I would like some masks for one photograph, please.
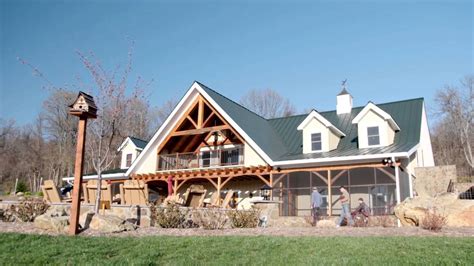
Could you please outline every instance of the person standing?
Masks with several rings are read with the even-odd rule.
[[[312,225],[314,226],[316,225],[319,218],[319,212],[322,202],[322,198],[320,193],[318,192],[317,187],[313,187],[313,190],[311,195],[311,199],[312,219]]]
[[[353,225],[353,221],[351,216],[350,207],[350,196],[348,192],[344,186],[341,186],[340,189],[341,194],[339,198],[342,206],[341,213],[338,221],[336,227],[340,227],[345,217],[347,219],[347,223],[352,226]]]

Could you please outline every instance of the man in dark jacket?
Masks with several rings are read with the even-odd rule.
[[[318,220],[319,216],[319,212],[322,202],[322,198],[320,193],[318,192],[317,187],[313,187],[313,190],[311,196],[311,200],[312,218],[312,225],[315,226]]]

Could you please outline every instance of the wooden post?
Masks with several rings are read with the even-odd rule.
[[[174,178],[174,182],[173,195],[175,196],[177,195],[178,183],[177,177],[175,174]]]
[[[221,197],[220,198],[221,184],[222,183],[221,180],[222,182],[220,175],[217,180],[218,181],[217,184],[217,190],[216,192],[218,196],[218,205],[220,205],[220,201]]]
[[[328,170],[328,203],[328,215],[331,216],[332,216],[332,185],[331,170]]]
[[[80,211],[80,197],[82,185],[83,165],[84,151],[86,134],[87,118],[86,116],[81,116],[79,122],[78,127],[78,131],[76,153],[75,164],[74,179],[74,183],[72,197],[72,202],[70,216],[69,235],[76,235],[78,232],[78,226]]]
[[[270,181],[270,186],[272,189],[270,191],[270,199],[273,200],[273,173],[270,173],[270,177],[268,178],[270,178],[269,183]]]

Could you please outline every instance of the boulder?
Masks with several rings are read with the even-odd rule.
[[[45,213],[45,214],[39,216],[35,218],[34,222],[34,226],[41,229],[58,233],[66,233],[68,229],[69,221],[69,217],[67,216],[52,216]]]
[[[474,226],[474,201],[470,200],[459,200],[456,193],[444,193],[435,197],[423,196],[419,196],[412,199],[407,199],[395,207],[395,215],[399,218],[402,225],[407,226],[418,226],[421,222],[429,210],[434,210],[447,218],[447,222],[446,226],[457,227],[470,226]]]
[[[99,231],[103,233],[113,233],[125,231],[131,231],[136,229],[136,225],[132,224],[117,216],[109,215],[103,215],[99,214],[97,215],[93,215],[88,227],[94,230]]]

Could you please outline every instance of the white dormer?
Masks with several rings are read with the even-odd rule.
[[[325,118],[313,109],[297,128],[298,130],[302,131],[303,141],[303,153],[325,152],[336,149],[339,143],[341,137],[344,137],[345,135],[342,131],[337,128]]]
[[[352,97],[344,87],[341,92],[337,95],[337,98],[336,111],[338,115],[341,114],[346,114],[351,113],[352,108],[353,104],[353,99]]]
[[[381,109],[373,103],[369,102],[352,121],[353,124],[357,124],[358,132],[358,140],[359,148],[381,147],[391,145],[394,141],[395,133],[400,130],[399,126],[391,116],[391,115]]]
[[[126,169],[130,167],[133,162],[139,155],[143,149],[147,142],[142,140],[131,137],[127,137],[124,141],[120,146],[117,151],[122,153],[121,154],[121,164],[120,168],[122,169]]]

